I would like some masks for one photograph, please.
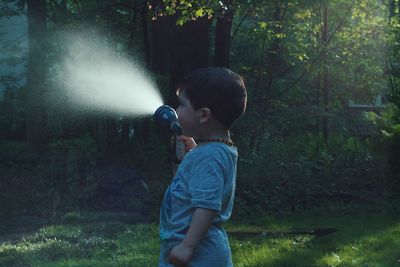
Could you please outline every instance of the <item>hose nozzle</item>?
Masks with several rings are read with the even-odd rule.
[[[171,132],[177,135],[182,135],[183,133],[182,129],[179,123],[177,114],[175,110],[171,107],[167,105],[163,105],[158,108],[155,112],[153,118],[156,123],[158,123],[164,126],[167,126]]]

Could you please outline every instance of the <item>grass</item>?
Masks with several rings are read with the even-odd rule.
[[[283,231],[293,229],[311,229],[323,227],[333,227],[340,230],[336,233],[321,237],[316,237],[309,235],[277,235],[239,236],[231,235],[230,240],[235,266],[239,267],[262,266],[379,266],[400,266],[400,215],[394,215],[329,215],[296,214],[283,216],[254,215],[243,218],[235,218],[224,226],[228,230],[250,231],[267,229],[271,231]],[[42,226],[33,231],[17,234],[3,234],[0,239],[0,266],[151,266],[157,266],[159,245],[158,238],[158,226],[154,224],[130,224],[123,220],[113,220],[114,215],[101,216],[97,214],[83,213],[75,213],[62,223]]]

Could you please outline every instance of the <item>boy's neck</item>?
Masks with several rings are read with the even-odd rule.
[[[227,140],[231,140],[230,134],[229,130],[218,130],[214,131],[210,131],[206,133],[201,134],[203,135],[198,136],[199,139],[218,139]]]

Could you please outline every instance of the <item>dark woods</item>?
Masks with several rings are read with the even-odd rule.
[[[262,210],[269,212],[301,211],[310,209],[333,210],[371,209],[375,210],[398,209],[400,182],[399,158],[400,134],[400,78],[399,31],[400,1],[345,0],[323,1],[177,1],[173,0],[79,1],[13,1],[9,0],[1,4],[0,18],[26,16],[26,31],[30,47],[4,46],[4,65],[23,64],[27,68],[19,74],[2,72],[1,80],[4,85],[4,96],[0,103],[0,187],[2,191],[0,202],[2,214],[44,214],[56,217],[66,211],[78,209],[100,209],[156,215],[162,193],[171,176],[173,157],[168,134],[155,126],[149,118],[131,118],[82,113],[49,99],[56,78],[53,74],[64,48],[63,44],[51,38],[55,33],[67,29],[99,29],[105,37],[113,40],[133,60],[141,62],[156,81],[166,103],[176,107],[175,91],[177,84],[189,71],[206,66],[225,66],[243,75],[247,80],[249,96],[248,112],[231,130],[240,154],[237,193],[237,211]]]

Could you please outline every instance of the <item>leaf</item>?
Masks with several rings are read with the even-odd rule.
[[[267,22],[260,22],[258,23],[261,29],[265,29],[267,26]]]
[[[202,17],[204,14],[204,10],[202,8],[198,9],[195,13],[195,17]]]
[[[177,19],[176,23],[178,26],[182,26],[186,21],[186,18],[184,17],[179,17],[181,18]]]

